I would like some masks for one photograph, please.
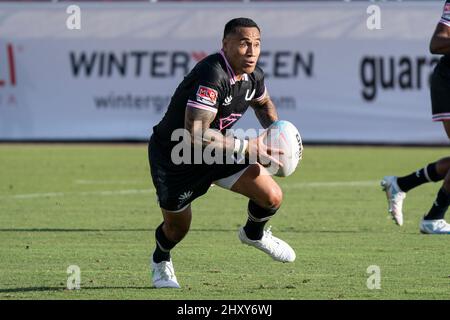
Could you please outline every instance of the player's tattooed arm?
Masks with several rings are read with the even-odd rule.
[[[214,148],[223,148],[227,152],[236,152],[235,147],[236,139],[232,136],[227,135],[225,136],[219,131],[208,128],[215,117],[215,113],[205,110],[188,107],[185,114],[185,128],[190,132],[191,142],[195,145],[199,145],[208,146]],[[272,154],[279,153],[279,154],[283,153],[282,150],[271,148],[264,144],[264,134],[262,135],[248,140],[247,146],[239,151],[247,156],[256,154],[258,159],[265,158],[276,163],[276,164],[281,165],[278,159],[273,157]],[[267,116],[267,119],[274,119],[274,115],[272,112],[271,116]],[[268,124],[270,120],[266,120]]]
[[[433,54],[441,54],[446,55],[450,54],[450,27],[445,25],[441,23],[439,23],[434,33],[430,43],[430,52]]]
[[[188,107],[185,113],[185,129],[189,131],[192,143],[194,144],[206,146],[210,145],[215,148],[223,148],[227,150],[234,150],[234,138],[230,136],[224,136],[220,131],[216,130],[210,129],[210,125],[214,119],[216,114],[210,111],[196,108]]]
[[[251,104],[259,121],[264,128],[268,128],[272,123],[278,120],[278,116],[276,108],[270,97],[267,92],[266,95],[262,100],[252,100]]]

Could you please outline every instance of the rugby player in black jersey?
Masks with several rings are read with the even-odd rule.
[[[403,223],[403,214],[402,209],[403,201],[408,191],[418,186],[428,182],[437,182],[443,180],[443,184],[438,193],[437,197],[428,213],[423,218],[420,223],[420,232],[427,234],[450,234],[450,225],[444,220],[445,214],[450,204],[450,157],[445,157],[422,168],[406,176],[401,177],[391,176],[384,177],[381,184],[386,193],[388,201],[389,211],[396,223],[401,226]],[[432,117],[433,121],[442,121],[446,134],[450,139],[450,0],[446,0],[444,11],[440,21],[436,28],[430,43],[430,51],[434,54],[441,54],[443,56],[433,72],[431,83]]]
[[[248,208],[241,211],[248,211],[247,223],[239,231],[238,235],[241,242],[263,251],[275,260],[283,262],[291,262],[295,260],[295,252],[287,243],[273,236],[270,230],[264,230],[265,223],[277,212],[281,205],[283,195],[281,189],[260,163],[266,164],[270,162],[280,164],[275,155],[283,152],[269,147],[263,142],[264,134],[250,139],[241,139],[225,134],[226,130],[231,128],[251,106],[262,126],[266,128],[278,119],[276,108],[270,98],[264,82],[264,73],[257,65],[261,45],[260,30],[255,22],[247,18],[237,18],[228,22],[225,26],[221,50],[200,61],[178,86],[171,100],[166,113],[160,123],[155,126],[149,144],[149,160],[152,178],[164,220],[155,230],[156,248],[151,258],[152,280],[155,288],[180,288],[179,284],[175,275],[170,252],[183,238],[188,232],[191,221],[191,202],[208,191],[209,187],[213,184],[243,195],[249,199]],[[259,162],[240,161],[210,164],[185,161],[180,162],[173,157],[178,153],[173,151],[180,142],[171,140],[173,132],[180,129],[186,129],[192,148],[200,144],[202,148],[213,147],[235,155],[236,159],[248,159],[248,155],[256,154]]]

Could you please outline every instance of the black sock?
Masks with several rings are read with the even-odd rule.
[[[170,255],[170,251],[177,243],[170,240],[166,237],[162,229],[163,222],[158,227],[155,232],[156,246],[155,250],[153,254],[153,260],[156,264],[162,261],[170,261],[171,256]]]
[[[448,208],[450,204],[450,195],[442,186],[439,191],[436,199],[427,215],[424,218],[424,220],[430,220],[443,219]]]
[[[407,192],[412,189],[422,184],[429,182],[436,182],[442,180],[444,177],[439,176],[436,170],[436,163],[432,163],[427,166],[408,175],[397,179],[397,183],[399,187],[403,192]]]
[[[276,212],[279,208],[274,208],[266,209],[259,206],[254,202],[251,199],[248,204],[248,219],[246,225],[244,226],[244,230],[248,238],[252,240],[259,240],[263,237],[264,227],[267,222]]]

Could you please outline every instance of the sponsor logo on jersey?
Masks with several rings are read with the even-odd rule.
[[[199,88],[196,95],[197,99],[197,101],[210,106],[214,106],[216,104],[218,95],[217,91],[211,88],[204,86],[199,86]]]

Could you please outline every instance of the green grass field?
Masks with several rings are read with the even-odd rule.
[[[148,260],[154,246],[154,229],[162,220],[149,174],[145,145],[5,145],[0,146],[0,299],[360,299],[450,299],[450,236],[428,236],[419,234],[418,225],[421,216],[432,206],[439,184],[429,184],[411,191],[405,202],[405,225],[400,229],[388,218],[385,197],[378,184],[379,179],[386,174],[402,175],[448,154],[448,150],[443,148],[316,147],[306,146],[302,163],[293,176],[277,179],[284,192],[284,205],[270,223],[274,234],[290,243],[297,253],[297,260],[291,264],[279,264],[255,249],[241,244],[237,237],[237,228],[245,222],[247,201],[244,197],[215,187],[193,204],[193,219],[191,231],[172,253],[178,279],[183,289],[177,290],[151,288]],[[68,265],[78,265],[81,270],[81,290],[66,290]],[[369,265],[378,265],[381,270],[381,289],[369,290],[366,285]]]

